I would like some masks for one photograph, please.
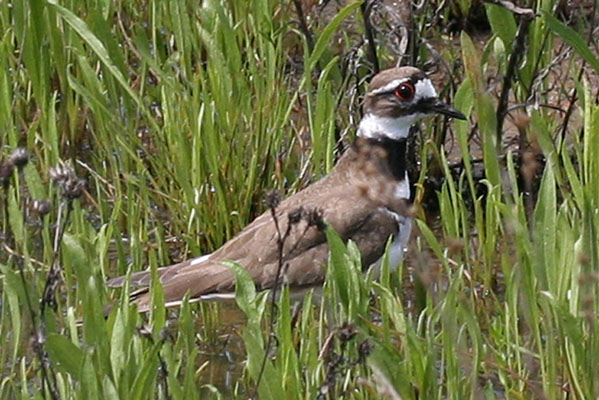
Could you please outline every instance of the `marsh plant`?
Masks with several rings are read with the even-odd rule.
[[[0,10],[0,288],[0,398],[122,398],[127,399],[258,398],[447,399],[484,398],[599,399],[599,245],[599,66],[597,1],[564,2],[552,0],[509,1],[401,2],[395,8],[385,2],[219,1],[154,1],[112,2],[24,0],[4,3]],[[410,211],[418,221],[406,259],[394,273],[384,261],[378,281],[364,273],[357,245],[344,241],[323,223],[331,254],[321,295],[309,291],[296,307],[285,284],[276,287],[277,296],[257,292],[245,270],[236,265],[236,324],[223,304],[186,302],[178,309],[166,310],[158,281],[151,284],[152,310],[142,315],[127,301],[132,288],[116,291],[103,286],[107,278],[168,264],[216,249],[267,207],[261,199],[268,189],[290,195],[327,173],[354,136],[366,82],[378,69],[398,63],[425,67],[444,96],[469,117],[468,121],[431,120],[416,129],[408,146],[415,198]],[[318,219],[316,210],[301,210],[296,217]]]

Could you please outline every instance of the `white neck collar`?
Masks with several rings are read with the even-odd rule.
[[[422,114],[415,114],[398,118],[382,117],[369,113],[364,116],[360,122],[357,133],[358,137],[371,138],[381,138],[385,137],[390,139],[397,140],[404,139],[408,137],[411,126],[423,116]]]

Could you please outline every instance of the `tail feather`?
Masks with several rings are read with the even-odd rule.
[[[131,274],[131,285],[137,287],[146,287],[150,285],[151,281],[151,271],[145,270],[146,271],[141,271]],[[124,286],[125,282],[127,281],[128,277],[127,275],[123,275],[109,280],[106,282],[106,286],[114,288],[120,287]],[[160,267],[157,271],[159,277],[162,277],[167,271],[168,267]]]
[[[209,254],[207,254],[193,259],[187,260],[181,263],[170,266],[161,267],[157,269],[158,276],[163,284],[165,283],[177,275],[179,271],[186,267],[199,264],[208,260]],[[151,283],[151,270],[144,270],[146,271],[141,271],[131,274],[131,285],[135,287],[148,287]],[[124,286],[124,285],[127,280],[127,275],[123,275],[109,280],[106,282],[106,286],[115,288]]]

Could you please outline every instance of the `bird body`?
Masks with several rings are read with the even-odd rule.
[[[411,230],[411,219],[406,213],[410,190],[406,167],[406,141],[411,125],[430,112],[438,112],[459,118],[465,118],[461,113],[438,100],[436,92],[429,79],[418,69],[411,67],[401,67],[380,72],[372,81],[364,101],[365,115],[358,128],[357,139],[341,157],[329,174],[306,188],[282,201],[274,210],[279,227],[289,228],[282,252],[283,270],[279,279],[296,290],[319,285],[323,282],[329,252],[322,221],[331,226],[344,241],[353,240],[361,252],[363,265],[367,267],[380,260],[390,236],[394,237],[390,257],[391,264],[398,265]],[[210,299],[232,297],[235,284],[234,272],[223,262],[236,262],[247,270],[259,290],[273,288],[279,263],[278,232],[269,209],[213,253],[158,269],[167,306],[177,305],[188,292],[191,299]],[[147,271],[131,274],[131,285],[143,287],[132,293],[132,301],[137,303],[139,311],[147,311],[150,305],[149,286],[152,275]],[[121,286],[127,279],[123,276],[109,281],[107,286]]]

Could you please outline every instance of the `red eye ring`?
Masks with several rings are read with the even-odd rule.
[[[409,101],[413,99],[414,97],[415,92],[415,88],[412,82],[408,81],[403,83],[402,83],[395,89],[394,94],[397,98],[403,101]]]

